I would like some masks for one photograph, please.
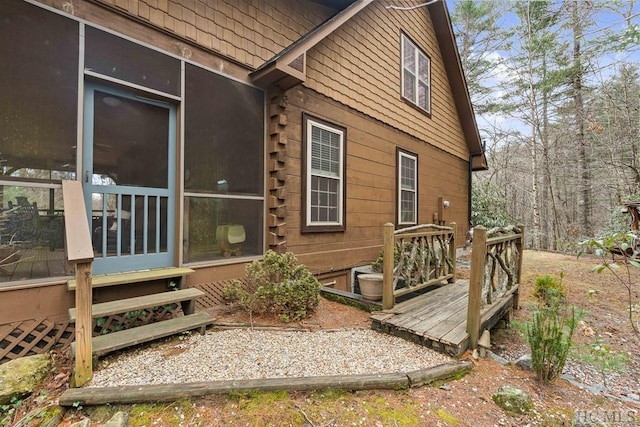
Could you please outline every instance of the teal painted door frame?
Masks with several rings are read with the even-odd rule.
[[[82,181],[95,254],[93,272],[97,274],[173,266],[175,262],[176,150],[177,109],[175,105],[138,96],[134,93],[93,83],[86,83],[84,98],[84,136]],[[127,154],[127,149],[141,149],[135,145],[147,146],[147,154],[138,159],[141,164],[146,162],[147,170],[133,166],[125,170],[122,165],[136,161],[136,157]],[[158,167],[154,169],[152,158],[159,158]],[[130,108],[111,115],[116,109],[125,107]],[[163,151],[166,145],[166,165]],[[124,172],[132,176],[124,178]],[[167,128],[166,139],[164,133]]]

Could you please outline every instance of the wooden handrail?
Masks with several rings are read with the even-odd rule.
[[[467,316],[467,330],[470,340],[469,344],[472,349],[476,349],[480,331],[481,308],[486,304],[491,304],[503,298],[513,296],[513,308],[518,309],[518,287],[521,277],[523,247],[524,249],[524,225],[488,230],[481,226],[474,227],[472,253]],[[508,233],[508,235],[491,237],[499,233]],[[498,293],[494,296],[494,287],[498,289]],[[487,266],[491,266],[490,271],[487,276]]]
[[[67,260],[75,265],[76,281],[75,299],[77,312],[75,329],[76,341],[75,364],[75,386],[82,386],[92,378],[92,334],[93,330],[91,309],[92,301],[92,264],[94,256],[85,202],[81,182],[63,180],[62,183],[65,225],[65,248]]]
[[[80,181],[72,181],[64,180],[62,183],[64,210],[65,230],[65,244],[67,260],[73,264],[84,262],[92,261],[94,257],[94,252],[92,246],[91,235],[86,210],[82,187]]]
[[[393,224],[387,223],[384,227],[383,262],[383,309],[391,309],[395,304],[395,298],[436,284],[451,283],[455,281],[456,256],[455,240],[456,226],[455,222],[448,226],[443,226],[432,224],[424,224],[396,230]],[[399,290],[395,290],[395,284],[399,277],[403,278],[407,287]],[[396,267],[395,256],[398,247],[401,259]],[[406,244],[410,247],[410,258],[402,259],[407,253]],[[405,266],[408,270],[402,270]]]

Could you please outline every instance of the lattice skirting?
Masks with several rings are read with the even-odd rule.
[[[196,300],[196,311],[202,310],[216,306],[224,303],[223,294],[224,287],[231,284],[235,280],[221,280],[221,281],[199,284],[194,286],[206,293],[204,296],[200,297]],[[256,290],[251,288],[251,286],[243,280],[241,280],[244,289],[252,292]]]
[[[108,316],[94,320],[93,336],[101,335],[113,332],[131,328],[151,323],[167,320],[182,315],[181,305],[174,303],[156,307]]]
[[[59,347],[72,342],[75,338],[75,330],[74,325],[68,321],[62,322],[54,322],[45,318],[0,325],[0,364],[25,356],[45,353],[55,346]],[[151,309],[139,310],[132,312],[113,315],[95,320],[93,334],[95,336],[168,319],[182,315],[182,310],[180,304],[169,304],[164,306],[155,307]]]
[[[22,357],[32,355],[45,353],[57,345],[60,346],[70,343],[74,340],[74,326],[67,321],[63,322],[54,322],[46,318],[42,318],[0,325],[0,364]]]

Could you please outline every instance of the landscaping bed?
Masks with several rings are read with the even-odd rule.
[[[588,311],[575,335],[579,351],[571,355],[565,373],[572,375],[576,381],[590,385],[598,394],[582,389],[561,378],[545,386],[538,383],[533,372],[487,359],[475,360],[473,370],[463,377],[429,386],[402,390],[388,390],[240,393],[179,400],[169,403],[100,406],[73,409],[66,412],[62,426],[89,416],[94,426],[107,420],[118,410],[128,412],[130,426],[155,425],[211,426],[222,425],[360,425],[369,426],[406,425],[516,426],[527,425],[554,426],[591,425],[580,421],[608,421],[606,425],[637,425],[640,419],[640,401],[635,400],[640,382],[640,341],[628,324],[626,308],[626,290],[607,273],[597,274],[591,271],[596,259],[558,254],[526,251],[524,258],[523,277],[520,294],[520,309],[515,314],[516,321],[530,319],[533,284],[537,276],[564,274],[563,283],[567,289],[567,303],[581,307]],[[321,298],[317,311],[303,321],[283,324],[275,317],[250,318],[245,312],[224,307],[214,310],[218,322],[226,324],[225,328],[245,328],[252,323],[257,328],[298,329],[310,331],[369,327],[368,313]],[[29,409],[52,402],[67,388],[71,364],[65,349],[56,354],[56,369],[40,389],[13,411],[11,422],[19,420]],[[532,395],[534,409],[525,415],[515,415],[505,412],[493,403],[492,396],[501,385],[513,385]],[[527,344],[513,328],[492,334],[493,351],[512,360],[528,352]],[[608,347],[611,355],[625,355],[626,360],[613,371],[585,362],[580,356],[597,338]],[[164,342],[168,349],[176,344],[175,338]]]

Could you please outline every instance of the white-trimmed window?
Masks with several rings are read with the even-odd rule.
[[[417,156],[404,151],[398,150],[398,180],[398,204],[397,208],[399,225],[411,225],[417,223],[417,183]]]
[[[423,52],[405,35],[401,33],[402,75],[402,96],[407,100],[429,114],[431,113],[430,58]]]
[[[304,158],[305,162],[304,199],[304,224],[303,231],[344,231],[344,148],[346,133],[344,128],[305,115],[303,120],[305,128]]]

